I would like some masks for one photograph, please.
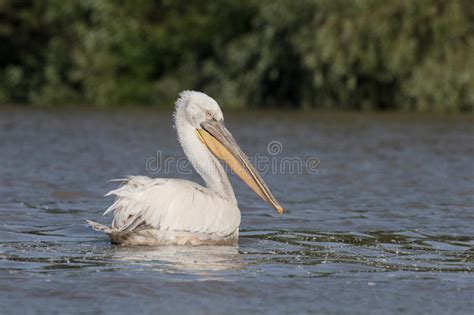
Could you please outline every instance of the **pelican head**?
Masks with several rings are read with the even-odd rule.
[[[193,130],[193,135],[186,135],[189,137],[196,137],[205,148],[214,156],[226,163],[257,195],[276,209],[278,213],[282,213],[283,209],[257,171],[250,162],[248,157],[242,150],[232,135],[225,126],[223,114],[217,102],[212,98],[201,92],[189,91],[185,91],[181,93],[176,105],[176,127],[178,130],[178,115],[185,119],[188,126],[192,126]],[[190,155],[183,142],[182,136],[180,136],[180,140],[188,156]],[[202,173],[206,172],[201,170]]]

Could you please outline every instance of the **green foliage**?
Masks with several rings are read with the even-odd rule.
[[[302,108],[433,110],[440,111],[474,110],[474,2],[467,0],[357,0],[273,0],[222,0],[218,1],[178,0],[123,0],[70,0],[0,0],[0,102],[46,105],[84,103],[102,106],[124,104],[170,104],[182,89],[198,89],[213,95],[225,106],[284,106]]]

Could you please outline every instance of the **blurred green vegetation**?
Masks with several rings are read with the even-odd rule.
[[[247,107],[253,106],[274,107],[353,109],[393,109],[427,111],[470,111],[474,109],[474,0],[282,0],[231,0],[209,1],[185,0],[120,0],[0,0],[0,103],[17,103],[47,105],[76,104],[110,105],[131,104],[172,104],[179,91],[186,89],[201,90],[213,96],[224,106]]]

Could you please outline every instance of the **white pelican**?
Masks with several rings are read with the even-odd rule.
[[[122,186],[106,194],[116,196],[115,202],[103,213],[113,212],[112,226],[108,227],[92,221],[87,221],[94,229],[105,233],[110,237],[113,244],[136,245],[232,245],[237,243],[241,216],[233,190],[225,171],[217,158],[223,160],[255,193],[281,213],[283,209],[280,205],[225,126],[222,111],[215,100],[203,93],[192,91],[183,91],[177,101],[174,116],[178,139],[189,161],[204,180],[206,187],[190,181],[179,179],[150,178],[143,176],[132,176],[123,180]]]

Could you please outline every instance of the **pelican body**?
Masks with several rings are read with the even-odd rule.
[[[110,237],[113,244],[136,245],[235,245],[238,241],[241,215],[234,192],[223,166],[218,159],[223,161],[259,196],[274,207],[280,214],[284,211],[229,131],[225,128],[222,111],[215,100],[203,93],[192,91],[183,91],[176,102],[174,117],[178,139],[188,159],[205,182],[205,186],[184,179],[151,178],[143,176],[132,176],[122,180],[122,185],[106,195],[116,195],[115,201],[103,214],[113,213],[112,227],[107,226],[91,221],[87,221],[94,229],[105,233]]]

